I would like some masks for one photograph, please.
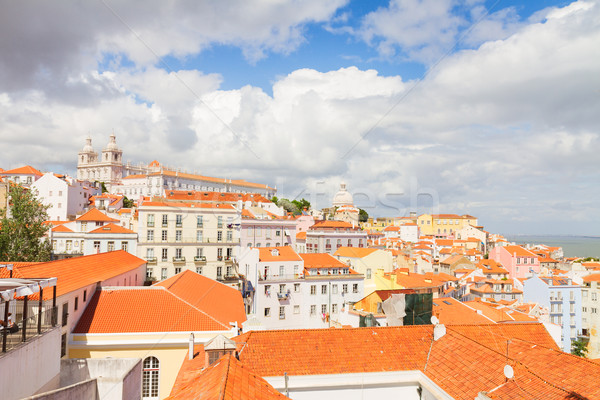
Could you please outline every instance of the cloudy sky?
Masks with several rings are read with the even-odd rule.
[[[373,215],[404,215],[412,210],[474,214],[492,232],[600,235],[600,1],[406,0],[282,0],[128,1],[102,0],[79,2],[3,1],[0,23],[0,167],[7,169],[29,164],[43,170],[74,173],[77,154],[89,134],[98,152],[114,131],[125,158],[137,163],[154,160],[212,176],[246,179],[277,186],[280,196],[308,198],[325,207],[341,181],[346,181],[357,202]]]

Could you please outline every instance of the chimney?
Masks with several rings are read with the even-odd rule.
[[[192,333],[190,333],[189,342],[189,358],[187,359],[192,360],[194,357],[194,334]]]

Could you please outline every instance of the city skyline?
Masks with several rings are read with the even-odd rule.
[[[375,208],[364,208],[373,216],[398,215],[400,207],[412,212],[411,197],[421,192],[437,194],[441,212],[476,214],[489,231],[512,233],[598,234],[599,211],[596,202],[599,163],[594,150],[598,148],[600,58],[595,50],[600,37],[598,1],[561,2],[401,1],[364,3],[342,1],[220,6],[216,3],[191,6],[178,3],[145,5],[145,12],[132,5],[107,2],[74,6],[17,4],[6,6],[0,42],[5,50],[0,65],[0,136],[4,145],[0,153],[0,167],[7,169],[29,164],[41,169],[74,174],[77,154],[89,134],[97,151],[105,146],[113,129],[125,160],[148,162],[153,160],[210,176],[245,179],[278,187],[278,197],[301,197],[321,182],[326,193],[334,194],[341,181],[347,182],[351,193],[366,193],[367,201],[376,196]],[[397,205],[390,213],[381,199]]]

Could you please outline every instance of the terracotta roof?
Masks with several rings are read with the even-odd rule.
[[[258,248],[259,252],[259,261],[263,262],[288,261],[304,261],[290,246],[282,246],[280,247],[264,247]]]
[[[301,231],[303,232],[298,232],[296,235],[296,239],[299,240],[305,240],[306,238],[306,231]]]
[[[446,264],[451,265],[460,261],[464,258],[467,264],[472,265],[472,262],[462,255],[461,254],[457,254],[449,257],[440,262],[440,264]]]
[[[262,203],[270,203],[271,201],[261,194],[255,193],[234,193],[230,192],[202,191],[171,190],[170,190],[166,191],[166,198],[170,200],[189,201],[199,201],[222,202],[234,202],[241,201],[245,202],[248,201]]]
[[[24,278],[46,278],[57,277],[57,297],[82,288],[123,274],[144,265],[147,262],[123,250],[116,251],[41,263],[37,263],[18,268]],[[52,291],[44,291],[44,300],[52,299]],[[140,283],[144,280],[144,276],[139,276]],[[29,298],[31,299],[37,297],[36,293]]]
[[[379,250],[374,248],[370,248],[348,247],[343,246],[338,248],[334,255],[337,256],[353,258],[362,258],[367,256]]]
[[[593,273],[595,274],[591,274],[584,277],[583,280],[585,282],[591,282],[595,281],[596,282],[600,282],[600,273]]]
[[[492,259],[482,259],[477,263],[476,267],[482,270],[483,274],[504,274],[508,275],[508,271],[499,263]]]
[[[178,177],[182,179],[198,180],[216,183],[225,184],[235,185],[239,186],[256,188],[267,189],[273,189],[268,186],[263,184],[254,183],[243,180],[234,180],[221,178],[217,178],[187,173],[168,170],[164,170],[159,172],[154,172],[147,174],[130,175],[122,179],[140,179],[145,178],[149,176],[165,176]]]
[[[51,227],[52,232],[70,232],[70,233],[74,232],[73,230],[61,224],[61,225],[56,226],[52,228]]]
[[[391,327],[264,331],[252,331],[233,339],[244,346],[239,353],[240,361],[251,368],[260,376],[307,375],[419,370],[423,372],[453,398],[473,400],[481,391],[491,391],[506,382],[502,369],[508,363],[523,363],[537,375],[549,379],[554,386],[562,384],[561,376],[567,373],[553,371],[548,375],[543,367],[538,368],[537,359],[542,360],[548,351],[548,359],[559,353],[554,342],[542,324],[513,323],[508,325],[492,324],[447,326],[445,335],[433,342],[433,325]],[[591,395],[597,390],[595,368],[600,368],[596,363],[591,375],[580,370],[590,363],[586,361],[577,361],[574,356],[566,355],[573,358],[573,379],[581,379],[580,383],[567,382],[566,387],[578,388],[586,384],[590,387],[580,389]],[[509,339],[513,348],[507,360],[506,354],[506,344]],[[540,356],[528,350],[539,347]],[[546,344],[551,346],[547,349],[543,348]]]
[[[238,290],[214,280],[201,275],[189,270],[186,270],[181,273],[174,276],[168,279],[155,284],[154,286],[164,287],[177,296],[201,310],[212,316],[228,327],[230,322],[237,322],[239,328],[246,319],[244,304],[241,294]]]
[[[90,233],[128,233],[135,234],[135,232],[131,230],[115,224],[114,223],[110,223],[89,232]]]
[[[440,323],[455,325],[479,323],[488,323],[492,322],[496,323],[517,321],[522,322],[530,322],[537,323],[537,319],[520,312],[506,308],[498,308],[480,301],[462,302],[452,298],[439,298],[433,300],[433,314],[439,318]]]
[[[175,202],[153,201],[144,201],[141,207],[157,207],[192,208],[198,208],[211,209],[216,208],[230,210],[235,210],[234,206],[230,204],[222,203],[208,203],[186,202]]]
[[[339,228],[348,229],[360,230],[360,227],[354,226],[350,223],[342,221],[326,220],[318,220],[309,228],[310,230],[329,229]]]
[[[392,232],[396,231],[396,232],[400,230],[400,227],[398,226],[387,226],[387,227],[383,229],[383,231],[388,232]]]
[[[87,212],[82,215],[75,220],[79,221],[83,221],[81,222],[89,221],[112,222],[117,222],[120,220],[109,217],[108,216],[97,209],[96,208],[92,208]]]
[[[262,378],[253,372],[249,367],[244,365],[232,355],[228,354],[223,356],[215,363],[205,370],[196,370],[195,378],[186,385],[178,386],[179,376],[168,400],[188,399],[203,400],[223,400],[254,399],[259,400],[282,399],[289,399],[277,391]],[[189,362],[186,358],[184,365]]]
[[[230,326],[220,322],[210,315],[198,309],[163,287],[124,287],[104,288],[95,292],[72,333],[120,333],[153,332],[229,331]]]
[[[41,176],[44,174],[43,173],[36,169],[28,165],[26,166],[25,166],[9,170],[2,171],[2,175],[6,176],[7,175],[34,175]]]
[[[313,268],[348,268],[349,266],[343,263],[334,257],[329,254],[325,253],[300,253],[299,255],[304,261],[304,266],[306,269]]]
[[[536,259],[537,259],[537,255],[530,251],[520,246],[516,245],[511,245],[502,247],[501,248],[507,251],[511,256],[514,254],[519,257],[532,257]]]

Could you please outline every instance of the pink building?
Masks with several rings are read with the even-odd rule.
[[[258,215],[247,209],[243,209],[241,215],[240,244],[241,248],[252,247],[271,247],[290,246],[295,249],[296,237],[296,219],[293,217],[279,217],[270,213]]]
[[[489,258],[501,264],[508,271],[511,278],[525,278],[533,276],[533,273],[539,274],[540,270],[540,265],[538,256],[530,251],[516,245],[508,245],[510,246],[495,247],[489,251]]]

